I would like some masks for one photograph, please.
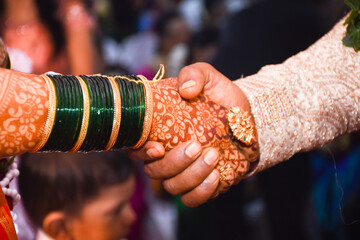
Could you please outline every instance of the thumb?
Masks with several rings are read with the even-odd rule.
[[[236,105],[241,107],[247,100],[243,92],[232,82],[226,77],[209,64],[205,63],[196,63],[185,67],[180,71],[178,78],[180,95],[184,98],[189,99],[197,97],[201,93],[208,96],[210,100],[215,102],[220,105],[224,106],[225,108],[229,108]]]

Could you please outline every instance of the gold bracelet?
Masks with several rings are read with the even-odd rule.
[[[146,141],[151,130],[152,121],[153,115],[153,96],[152,91],[149,80],[144,77],[145,76],[139,75],[138,76],[144,85],[145,89],[146,100],[145,107],[145,114],[143,128],[142,135],[139,140],[132,148],[137,149],[141,147]]]
[[[231,131],[232,130],[233,134],[237,139],[238,140],[243,143],[247,146],[249,146],[257,139],[257,135],[254,124],[252,122],[250,114],[239,107],[234,106],[230,108],[226,115]]]
[[[107,151],[113,147],[116,142],[118,136],[121,123],[121,97],[119,87],[114,78],[112,77],[107,77],[111,84],[113,90],[114,104],[114,118],[113,122],[112,131],[109,141],[106,147],[103,151]]]
[[[83,97],[83,114],[82,123],[78,139],[74,146],[69,152],[73,153],[78,151],[82,145],[85,139],[87,132],[89,124],[90,108],[90,104],[89,91],[84,80],[80,77],[76,76],[81,86]]]
[[[30,153],[34,153],[40,150],[46,143],[49,138],[50,134],[51,134],[55,119],[57,103],[55,86],[54,85],[53,81],[46,75],[40,75],[45,81],[49,91],[49,95],[48,112],[47,118],[41,139],[31,150],[29,150]]]

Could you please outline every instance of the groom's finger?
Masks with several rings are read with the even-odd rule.
[[[197,63],[184,67],[180,72],[178,77],[179,91],[181,96],[186,99],[196,98],[201,92],[209,97],[211,101],[213,101],[222,106],[229,108],[233,106],[242,106],[245,100],[244,95],[240,89],[226,77],[209,64],[205,63]]]
[[[216,191],[218,186],[220,177],[219,173],[215,168],[210,174],[202,183],[192,190],[186,193],[181,196],[181,199],[184,204],[189,207],[196,207],[206,202],[218,194]]]
[[[164,157],[160,159],[153,161],[145,162],[144,169],[145,173],[151,178],[157,179],[170,178],[175,176],[186,169],[189,166],[201,155],[202,149],[201,144],[195,141],[190,141],[183,143],[179,144],[178,146],[166,153]]]
[[[204,150],[202,154],[189,166],[183,171],[177,175],[164,181],[163,184],[165,190],[174,195],[181,194],[190,190],[201,184],[214,169],[219,159],[219,155],[217,151],[213,148],[209,148]]]
[[[178,76],[179,91],[181,96],[186,99],[191,99],[196,97],[202,92],[207,80],[204,74],[204,71],[198,66],[202,66],[199,64],[191,64],[193,65],[186,66],[181,70]]]

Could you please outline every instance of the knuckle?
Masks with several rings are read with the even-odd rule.
[[[163,182],[163,186],[166,191],[173,195],[177,195],[180,194],[179,190],[175,183],[174,182],[170,180],[167,180]]]
[[[201,200],[200,202],[199,199],[200,198],[185,195],[181,197],[181,201],[188,207],[194,208],[202,204]]]
[[[158,171],[154,170],[155,168],[151,166],[153,165],[149,164],[145,164],[144,167],[144,171],[146,174],[148,176],[153,179],[158,179],[160,178],[159,174],[160,175]]]

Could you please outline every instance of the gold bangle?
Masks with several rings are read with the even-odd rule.
[[[120,91],[118,85],[113,77],[107,77],[109,81],[111,84],[113,90],[114,104],[114,118],[113,122],[112,131],[109,141],[106,147],[103,151],[107,151],[113,147],[116,142],[118,136],[121,123],[121,98]]]
[[[138,76],[144,85],[145,89],[146,100],[145,107],[145,114],[143,128],[142,135],[139,140],[133,147],[135,149],[140,148],[146,141],[151,130],[152,121],[153,115],[153,96],[152,91],[149,80],[144,77],[145,76],[139,75]]]
[[[57,103],[55,86],[54,85],[53,81],[46,75],[40,75],[45,81],[49,91],[49,95],[48,112],[47,118],[41,139],[31,150],[29,150],[30,153],[34,153],[40,150],[46,143],[49,138],[50,134],[51,134],[54,123],[56,112]]]
[[[68,152],[73,153],[78,151],[82,145],[85,139],[87,132],[89,124],[90,108],[90,104],[89,91],[84,80],[80,77],[79,76],[75,76],[78,80],[81,86],[83,97],[83,114],[82,123],[78,139],[74,146],[74,147]]]
[[[249,146],[256,140],[257,136],[256,130],[251,118],[250,114],[239,107],[234,106],[230,108],[226,115],[231,131],[232,130],[233,134],[237,139],[238,140],[243,143],[247,146]]]

